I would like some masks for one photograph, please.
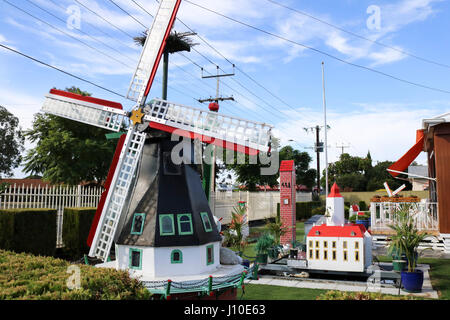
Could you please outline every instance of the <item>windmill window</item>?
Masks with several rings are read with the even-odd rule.
[[[129,258],[129,267],[132,269],[142,270],[142,250],[138,249],[130,249]]]
[[[145,213],[135,213],[133,218],[131,232],[132,235],[141,235],[143,231],[144,224],[145,218]]]
[[[183,262],[182,252],[179,250],[173,250],[171,253],[171,263],[174,264],[178,264]]]
[[[191,214],[182,214],[177,216],[178,220],[178,231],[180,235],[192,235],[193,233],[193,229],[192,218]]]
[[[160,225],[160,234],[161,236],[174,235],[175,233],[174,218],[172,214],[162,214],[164,215],[160,215],[159,221]]]
[[[207,212],[201,212],[200,214],[202,219],[203,225],[206,232],[211,232],[212,230],[212,226],[210,221],[209,216]]]
[[[213,245],[209,245],[206,247],[207,261],[207,265],[210,265],[214,263],[214,249]]]

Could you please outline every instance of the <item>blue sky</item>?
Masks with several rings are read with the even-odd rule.
[[[237,102],[222,103],[220,112],[253,120],[266,122],[275,126],[275,134],[285,144],[300,148],[311,146],[315,137],[302,129],[323,123],[321,61],[325,61],[327,110],[328,124],[332,127],[328,133],[329,161],[335,161],[341,152],[337,145],[351,146],[344,151],[364,157],[369,149],[375,161],[396,160],[415,143],[415,130],[421,128],[421,120],[448,112],[450,108],[450,95],[406,84],[335,60],[310,50],[277,39],[235,23],[183,2],[178,17],[242,70],[284,102],[274,97],[237,70],[234,79],[226,78],[221,87],[221,95],[233,95]],[[356,37],[318,21],[282,8],[264,0],[191,0],[197,3],[239,20],[333,55],[341,59],[428,86],[450,91],[449,68],[425,62],[399,52],[404,51],[426,59],[449,65],[450,39],[450,1],[434,0],[358,1],[354,0],[328,1],[323,0],[309,1],[275,0],[279,2],[346,30],[397,49],[393,50]],[[134,44],[131,38],[91,13],[74,1],[26,0],[8,1],[63,31],[62,33],[38,21],[0,0],[0,43],[6,45],[125,95],[140,53],[140,48]],[[63,88],[75,85],[100,98],[121,102],[129,109],[133,104],[129,101],[40,65],[0,48],[0,103],[17,116],[23,128],[29,128],[34,114],[38,112],[45,95],[52,87]],[[202,108],[193,98],[207,98],[215,94],[215,80],[202,78],[200,68],[179,54],[171,55],[169,100]],[[130,35],[137,35],[145,29],[107,0],[78,0]],[[195,52],[184,54],[211,73],[216,71],[210,60],[227,72],[232,72],[232,66],[195,36],[196,49],[209,60]],[[130,0],[115,0],[118,4],[147,26],[151,25],[152,19]],[[80,32],[59,20],[68,21],[74,9],[80,11]],[[157,12],[156,0],[135,0],[153,15]],[[160,73],[150,95],[160,97]],[[367,8],[379,9],[380,20],[373,20],[373,12]],[[30,3],[35,3],[59,18],[52,17]],[[178,22],[174,29],[179,32],[187,30]],[[418,162],[426,162],[422,154]],[[19,169],[15,176],[23,176]],[[238,82],[250,91],[243,89]]]

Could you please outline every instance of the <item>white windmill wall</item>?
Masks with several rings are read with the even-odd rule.
[[[211,273],[217,269],[220,264],[220,242],[214,242],[199,246],[173,247],[145,247],[116,245],[116,268],[123,270],[128,270],[135,276],[141,276],[145,279],[151,278],[183,276],[195,275]],[[130,268],[130,249],[138,249],[142,250],[142,266],[141,270],[134,269]],[[173,250],[179,250],[182,254],[182,263],[172,263],[171,256]],[[214,256],[214,260],[212,264],[207,265],[207,247],[213,245]]]

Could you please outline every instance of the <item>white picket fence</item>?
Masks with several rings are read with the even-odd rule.
[[[102,187],[72,186],[48,186],[43,187],[39,186],[34,187],[14,184],[7,187],[4,192],[0,195],[0,209],[14,209],[37,208],[48,208],[57,210],[57,224],[56,247],[63,247],[62,237],[63,213],[65,207],[97,207],[101,195],[104,189]]]

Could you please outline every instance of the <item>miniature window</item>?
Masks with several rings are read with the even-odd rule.
[[[326,249],[324,252],[323,258],[324,256],[324,260],[328,260],[328,252]]]
[[[209,216],[207,212],[200,212],[203,223],[204,228],[206,232],[211,232],[212,230],[212,226],[210,221]]]
[[[316,248],[319,248],[320,247],[319,242],[320,241],[316,241],[315,244]]]
[[[324,248],[328,248],[328,243],[329,242],[325,241],[324,240],[323,245]]]
[[[182,253],[180,250],[173,250],[171,253],[171,263],[174,264],[181,263],[183,262]]]
[[[129,258],[129,267],[132,269],[136,269],[141,270],[142,268],[142,250],[138,249],[130,249]]]
[[[359,242],[355,242],[355,249],[359,249]]]
[[[348,259],[347,251],[344,251],[343,253],[343,257],[344,261],[347,261]]]
[[[210,245],[206,247],[207,261],[207,265],[213,264],[214,262],[214,249],[213,245]]]
[[[347,241],[343,241],[343,248],[346,249],[347,249]]]
[[[315,255],[315,259],[320,259],[320,254],[319,250],[316,250]]]
[[[309,243],[309,247],[313,247],[313,241],[310,240]]]
[[[311,248],[309,251],[309,258],[312,259],[313,259],[313,251]]]
[[[335,261],[336,261],[337,257],[336,250],[333,250],[332,253],[332,260]]]
[[[162,236],[171,235],[175,235],[174,218],[172,214],[163,214],[165,215],[160,215],[159,221],[160,223],[160,235]]]
[[[145,218],[145,213],[135,213],[133,218],[131,232],[132,235],[141,235],[143,231],[144,224]]]
[[[333,241],[332,244],[332,248],[336,248],[336,241]]]
[[[358,263],[359,259],[359,251],[355,251],[355,261],[357,261]]]
[[[191,214],[182,214],[177,216],[178,220],[178,231],[180,235],[192,235],[193,233],[192,217]]]

